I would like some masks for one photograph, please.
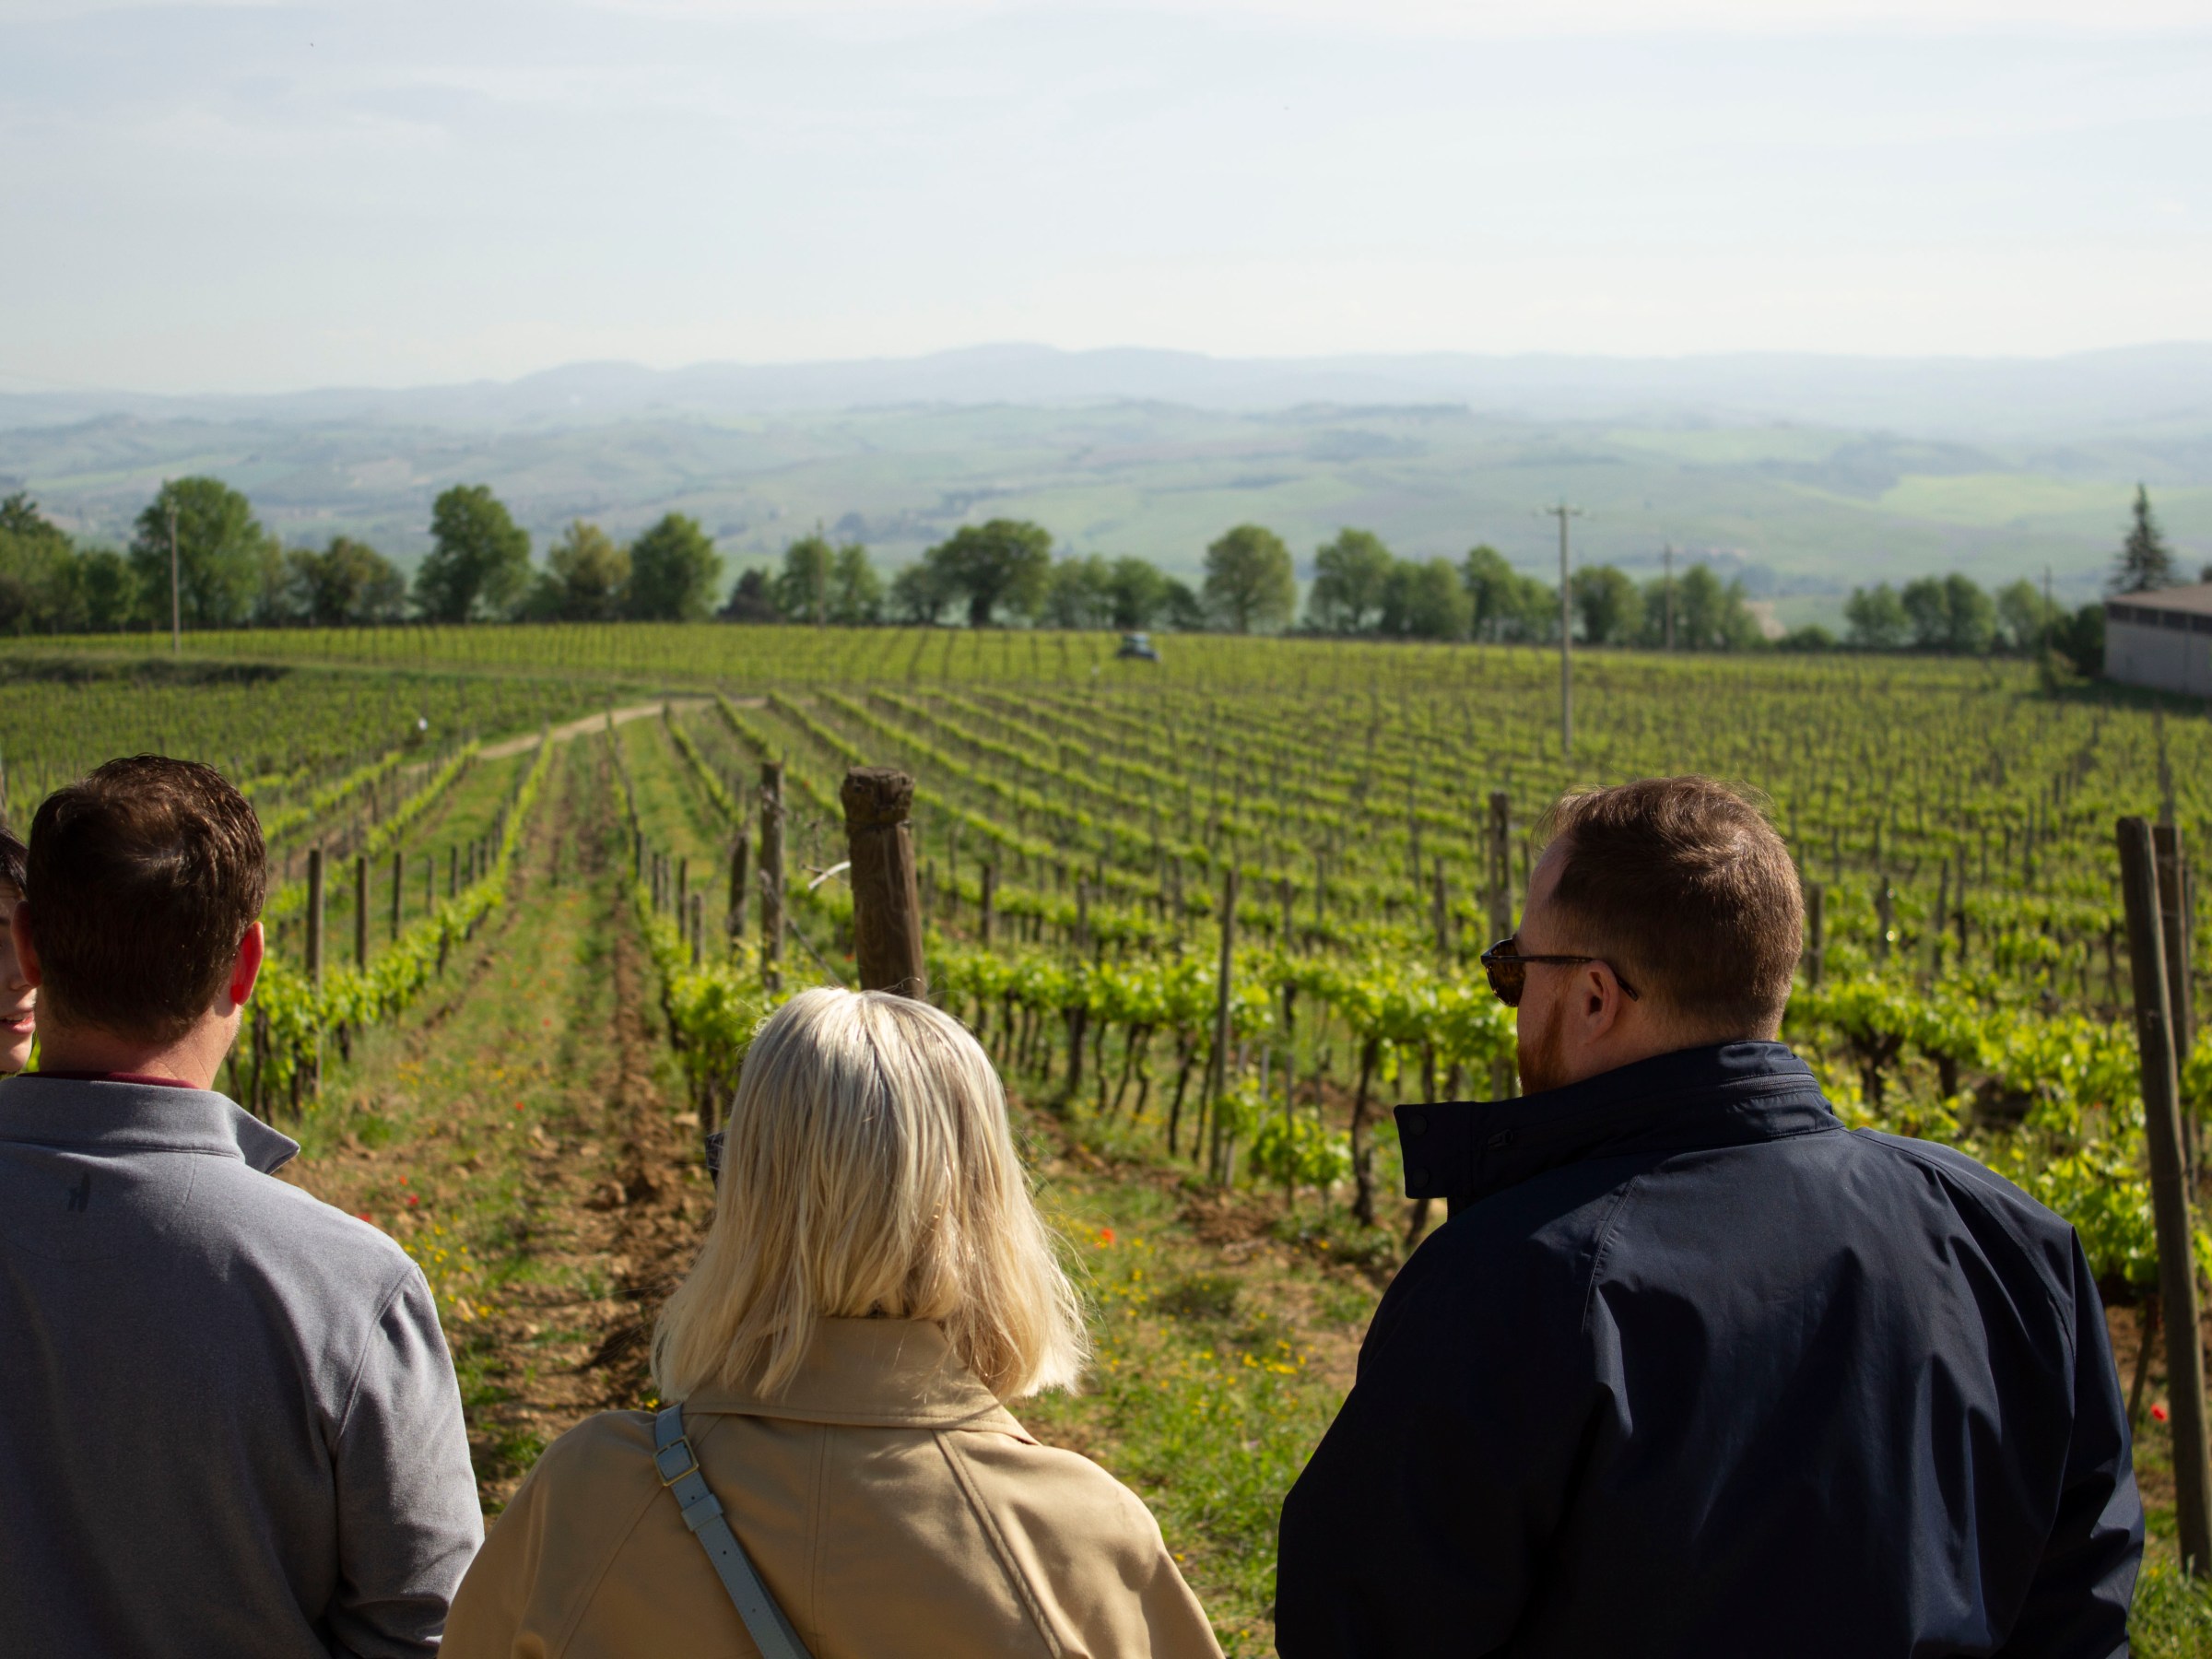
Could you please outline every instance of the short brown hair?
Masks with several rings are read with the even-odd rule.
[[[144,755],[111,761],[44,799],[33,818],[25,887],[41,972],[41,1010],[60,1023],[88,1025],[150,1041],[173,1041],[214,1004],[246,932],[261,913],[266,883],[264,840],[253,806],[213,769],[195,762]]]
[[[1797,874],[1783,841],[1754,804],[1710,777],[1653,778],[1569,794],[1550,808],[1546,824],[1562,859],[1553,899],[1578,935],[1575,944],[1613,956],[1641,992],[1696,1023],[1747,1032],[1771,1030],[1787,1003],[1802,946],[1803,904]]]

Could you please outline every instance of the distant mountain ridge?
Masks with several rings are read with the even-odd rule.
[[[619,362],[578,362],[511,380],[397,389],[329,388],[274,394],[181,396],[77,391],[0,395],[0,429],[58,425],[100,418],[527,429],[570,427],[642,418],[723,418],[919,406],[1053,407],[1128,402],[1226,412],[1438,404],[1514,419],[1802,422],[1973,441],[2048,440],[2212,427],[2212,343],[2122,347],[2047,359],[1857,358],[1769,352],[1647,359],[1449,353],[1244,359],[1135,347],[1071,351],[1024,344],[979,346],[914,357],[776,364],[703,363],[668,371]]]

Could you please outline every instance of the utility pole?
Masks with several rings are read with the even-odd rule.
[[[1665,569],[1665,649],[1671,653],[1675,648],[1675,597],[1672,576],[1673,549],[1670,541],[1665,545],[1663,555]]]
[[[2047,563],[2045,571],[2044,590],[2044,606],[2041,646],[2047,654],[2052,648],[2052,635],[2054,620],[2053,602],[2053,576],[2052,566]]]
[[[167,525],[171,561],[172,615],[172,655],[181,654],[181,583],[176,501],[172,493],[167,504]]]
[[[1560,675],[1560,724],[1562,760],[1571,757],[1572,738],[1571,689],[1571,606],[1569,534],[1568,519],[1581,515],[1583,510],[1571,506],[1563,499],[1555,506],[1540,510],[1545,515],[1557,517],[1559,527]]]

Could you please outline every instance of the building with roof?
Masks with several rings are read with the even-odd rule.
[[[2212,582],[2181,587],[2124,594],[2105,601],[2105,676],[2117,681],[2199,697],[2212,697]]]

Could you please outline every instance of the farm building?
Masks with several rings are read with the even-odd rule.
[[[2105,674],[2116,681],[2193,695],[2212,697],[2212,582],[2176,588],[2132,594],[2106,601]]]

